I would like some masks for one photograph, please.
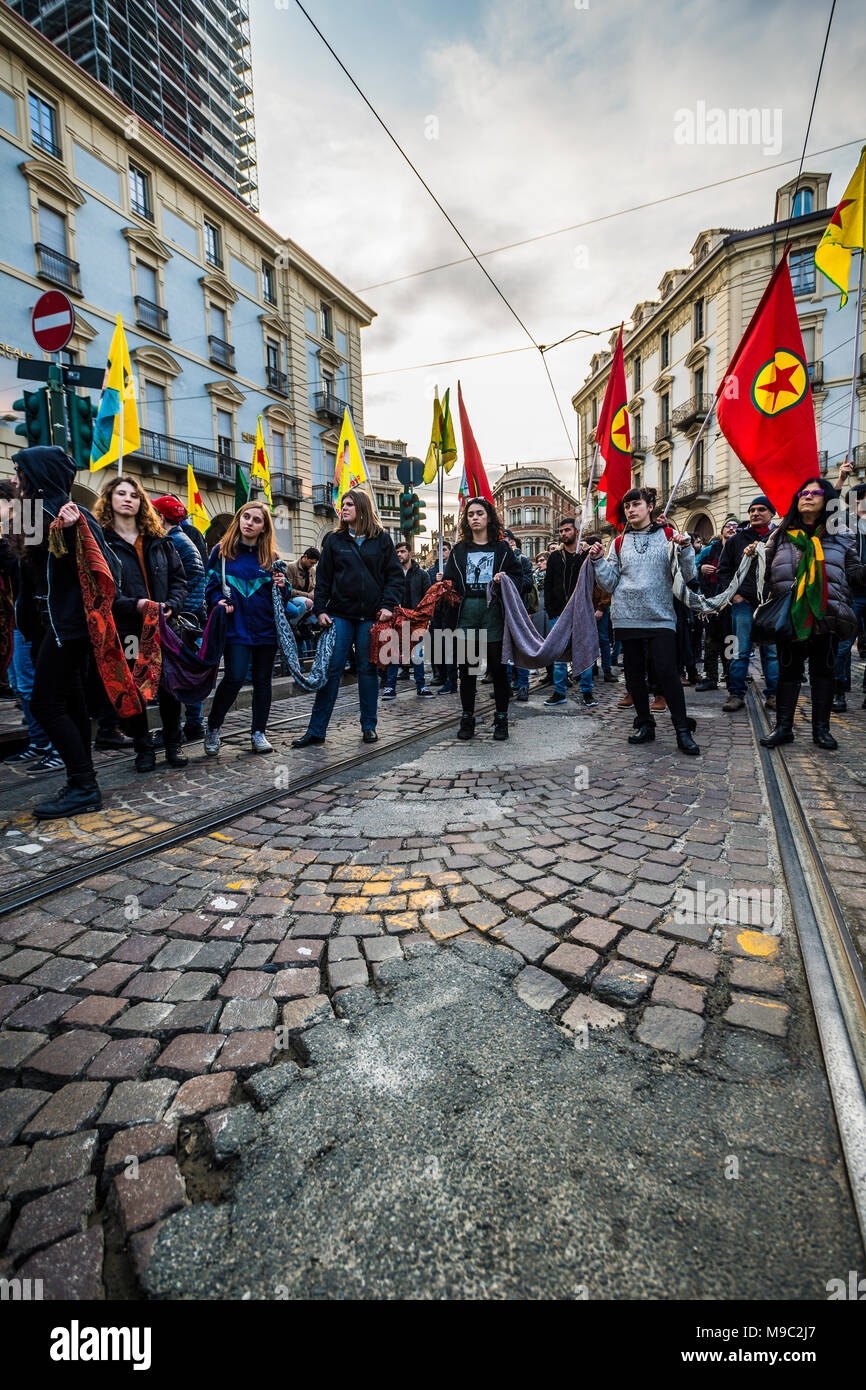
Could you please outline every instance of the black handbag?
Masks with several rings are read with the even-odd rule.
[[[795,636],[791,614],[796,579],[786,592],[761,604],[754,612],[752,621],[751,638],[752,643],[758,645],[775,645],[780,642],[792,642]]]

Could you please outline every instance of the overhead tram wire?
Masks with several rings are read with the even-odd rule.
[[[376,120],[469,253],[469,257],[478,267],[540,355],[566,435],[571,455],[577,467],[577,447],[572,445],[571,438],[553,381],[544,358],[544,351],[504,293],[483,264],[450,215],[357,82],[300,0],[294,0],[297,6]]]

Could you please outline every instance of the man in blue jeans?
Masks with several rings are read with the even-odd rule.
[[[859,632],[866,629],[866,588],[852,584],[851,591],[851,605],[858,622],[858,630],[850,638],[840,641],[835,666],[835,695],[832,707],[834,711],[845,712],[847,708],[846,693],[851,690],[851,654]],[[854,541],[855,552],[862,563],[866,563],[866,484],[860,484],[853,491],[848,504],[853,514],[856,498],[856,516],[850,515],[849,525],[855,530]],[[851,470],[843,465],[839,486],[845,482]],[[862,708],[866,709],[866,671],[864,671],[864,696]]]
[[[551,554],[548,560],[545,581],[545,604],[548,617],[558,620],[575,588],[579,572],[588,552],[588,547],[584,542],[578,554],[576,524],[574,518],[563,518],[559,530],[561,548]],[[568,662],[562,661],[553,663],[553,694],[544,702],[545,706],[563,705],[567,701]],[[590,707],[598,704],[593,691],[593,668],[588,668],[579,675],[581,696],[585,705]]]
[[[405,542],[398,542],[395,547],[397,556],[404,574],[404,586],[401,605],[409,611],[417,608],[431,584],[428,572],[420,568],[413,558],[409,545]],[[427,687],[426,682],[423,647],[420,641],[412,650],[410,660],[416,686],[416,693],[419,698],[434,698],[434,692]],[[401,669],[399,665],[393,664],[388,666],[382,699],[396,699],[396,683]]]
[[[725,712],[734,712],[744,708],[747,680],[752,652],[751,631],[754,612],[759,603],[757,588],[757,560],[756,556],[731,606],[735,654],[728,672],[728,699],[722,707]],[[759,495],[749,506],[749,524],[729,539],[722,550],[718,568],[717,591],[722,592],[733,580],[747,547],[755,541],[766,542],[770,533],[774,509],[767,496]],[[775,646],[764,646],[760,652],[766,690],[765,703],[767,709],[774,709],[779,667]]]

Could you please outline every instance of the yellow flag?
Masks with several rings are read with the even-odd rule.
[[[457,458],[457,450],[452,417],[450,410],[450,388],[446,391],[441,404],[438,395],[434,398],[434,411],[430,445],[426,456],[423,480],[426,485],[435,479],[440,461],[448,474]]]
[[[852,249],[860,249],[862,255],[866,246],[866,147],[864,147],[857,167],[815,253],[815,265],[841,291],[840,308],[847,302]]]
[[[333,502],[335,510],[339,513],[344,494],[352,488],[364,488],[369,494],[374,513],[379,520],[378,509],[367,471],[365,457],[349,411],[346,406],[337,451],[333,489]]]
[[[188,494],[187,509],[189,517],[195,527],[203,534],[209,529],[211,522],[204,508],[202,500],[192,466],[188,464],[187,475],[187,490]]]
[[[269,463],[264,441],[261,416],[258,419],[252,466],[250,474],[251,478],[259,478],[262,482],[268,509],[273,510],[271,491]]]
[[[140,447],[140,430],[132,367],[121,318],[118,314],[110,349],[101,399],[94,424],[89,471],[95,471],[120,460],[122,456],[137,451]]]

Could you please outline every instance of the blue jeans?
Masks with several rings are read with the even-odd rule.
[[[525,668],[515,668],[513,663],[508,663],[507,665],[509,680],[511,679],[513,674],[516,679],[516,685],[518,690],[529,690],[529,669]]]
[[[555,693],[564,697],[567,693],[568,661],[553,662],[553,684]],[[581,694],[592,693],[593,687],[593,668],[589,668],[581,673],[579,678]]]
[[[221,728],[227,714],[236,699],[245,680],[251,679],[253,687],[251,718],[251,730],[264,733],[270,712],[272,693],[272,676],[277,644],[253,646],[229,641],[224,650],[224,675],[215,692],[208,719],[208,729],[215,730]]]
[[[857,640],[857,632],[850,638],[839,642],[834,674],[837,685],[847,691],[851,691],[851,656],[852,650]],[[866,596],[852,596],[851,606],[858,620],[858,629],[866,625]],[[866,671],[864,671],[864,690],[866,690]]]
[[[754,608],[747,600],[731,605],[734,635],[736,639],[737,655],[730,665],[728,687],[730,694],[745,699],[746,684],[752,651],[751,633]],[[779,665],[775,646],[761,647],[761,658],[767,695],[775,695],[779,673]]]
[[[26,640],[21,632],[16,628],[14,632],[14,642],[11,668],[28,731],[30,746],[41,748],[51,747],[51,739],[41,724],[32,716],[31,709],[34,671],[31,653],[31,643]]]
[[[597,626],[601,656],[602,671],[611,671],[612,657],[610,639],[610,607],[608,606],[602,610],[602,617],[597,620]]]
[[[335,615],[333,622],[336,629],[336,639],[326,683],[317,691],[307,732],[324,739],[338,695],[341,677],[350,651],[354,648],[356,661],[361,731],[374,730],[376,725],[379,684],[377,672],[370,660],[370,633],[374,622],[347,619]]]
[[[422,654],[420,661],[412,661],[411,664],[417,691],[423,690],[426,686],[425,666]],[[386,675],[385,688],[391,690],[396,690],[396,684],[400,668],[396,663],[388,667]]]

